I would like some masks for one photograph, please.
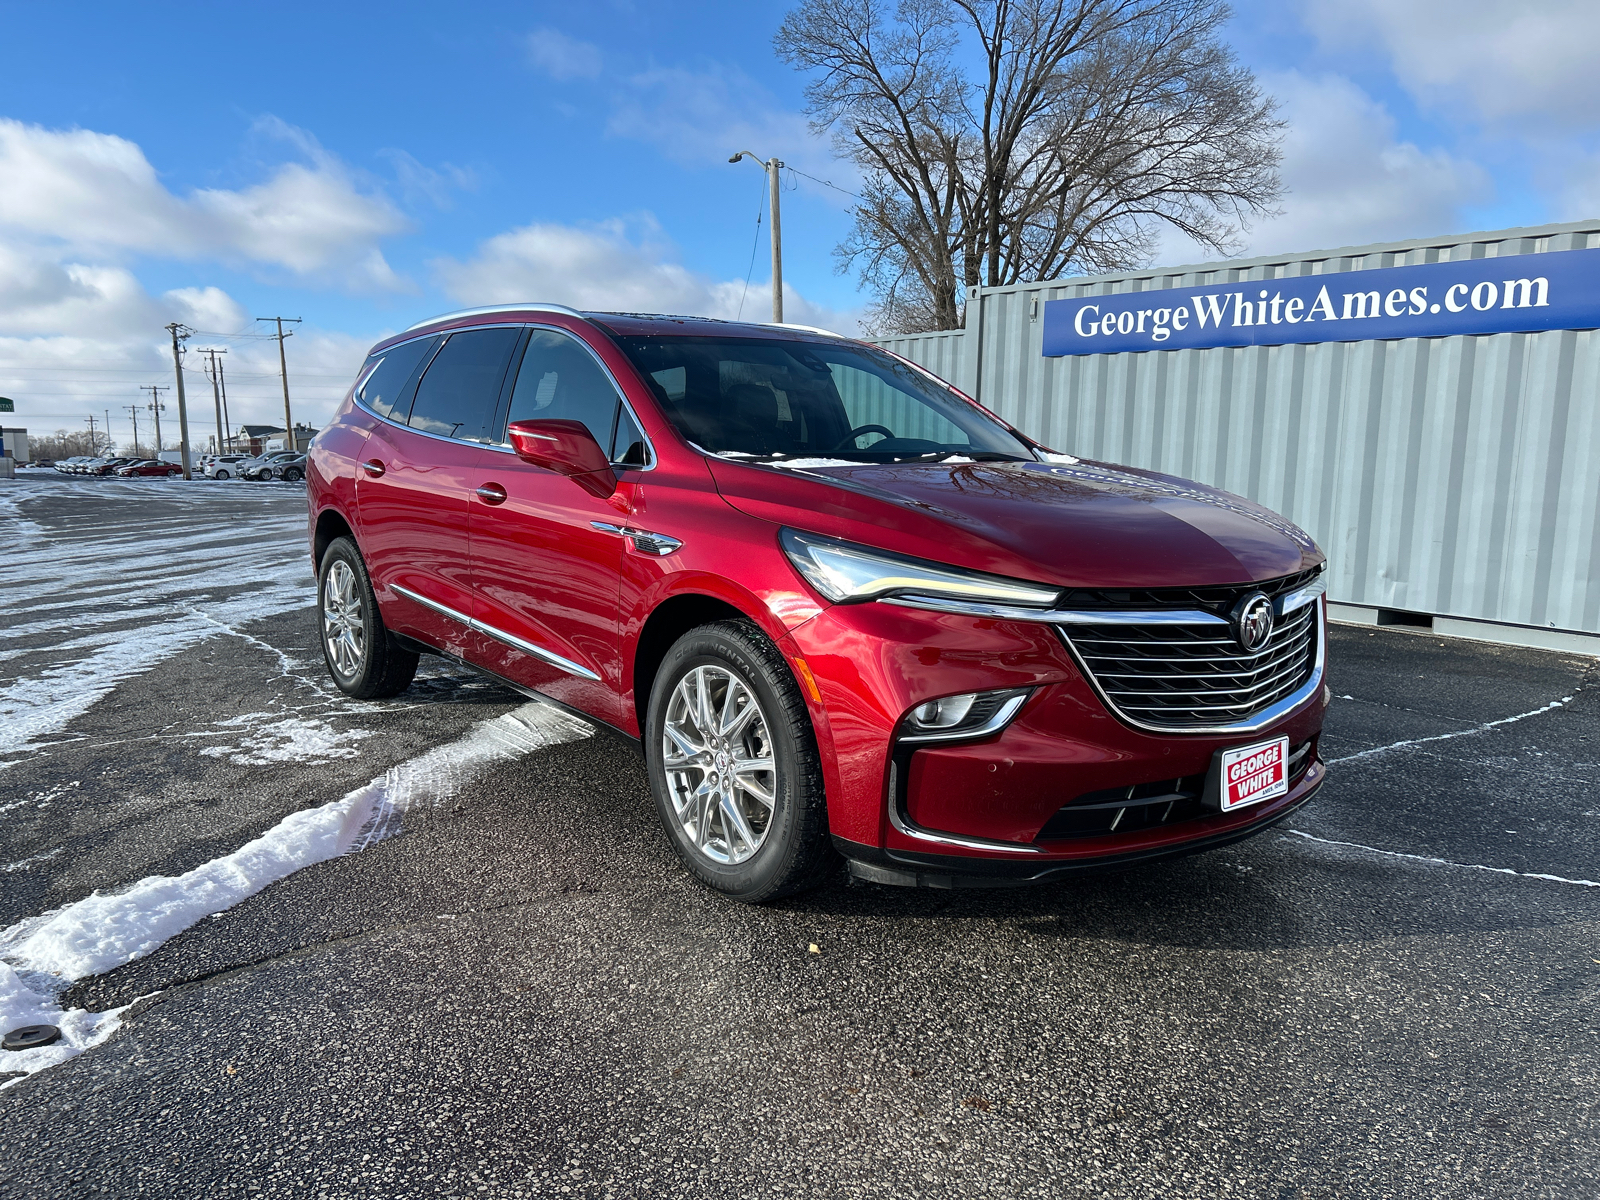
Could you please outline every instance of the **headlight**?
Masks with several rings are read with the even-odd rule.
[[[786,528],[780,531],[780,542],[789,560],[809,583],[828,600],[841,603],[897,596],[910,596],[1047,610],[1055,604],[1058,589],[1011,579],[965,571]]]

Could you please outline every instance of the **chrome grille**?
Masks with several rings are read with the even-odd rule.
[[[1308,682],[1317,666],[1319,600],[1282,617],[1262,651],[1244,652],[1229,626],[1213,622],[1185,624],[1078,623],[1060,630],[1113,709],[1136,723],[1175,730],[1241,724],[1292,694]],[[1276,581],[1258,588],[1271,596],[1286,590]],[[1238,596],[1259,589],[1239,588]]]

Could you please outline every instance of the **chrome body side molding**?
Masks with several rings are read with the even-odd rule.
[[[569,674],[592,681],[600,681],[601,677],[589,669],[558,654],[478,620],[436,601],[431,600],[403,586],[390,584],[390,590],[473,630],[549,664]]]

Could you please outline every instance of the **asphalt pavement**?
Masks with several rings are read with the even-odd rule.
[[[1328,786],[1286,826],[1218,852],[1032,889],[938,893],[847,882],[765,909],[726,903],[683,873],[659,829],[637,752],[599,732],[470,762],[436,755],[528,714],[526,699],[457,667],[428,658],[414,688],[389,702],[356,704],[330,687],[317,649],[301,490],[291,485],[35,480],[0,483],[0,571],[0,920],[13,942],[43,914],[213,865],[288,819],[373,787],[407,799],[344,853],[308,865],[57,996],[63,1009],[127,1010],[104,1042],[0,1089],[0,1196],[1161,1197],[1600,1197],[1600,670],[1595,659],[1339,625],[1332,630]]]

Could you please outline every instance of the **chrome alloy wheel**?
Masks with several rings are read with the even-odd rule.
[[[341,676],[349,679],[359,672],[366,654],[366,629],[357,579],[349,564],[342,560],[335,560],[330,566],[324,583],[322,606],[325,641],[330,662]]]
[[[752,689],[729,670],[715,665],[695,666],[679,680],[671,696],[663,722],[662,759],[675,817],[692,847],[718,864],[735,865],[748,861],[762,846],[771,826],[777,795],[776,761],[766,717]]]

